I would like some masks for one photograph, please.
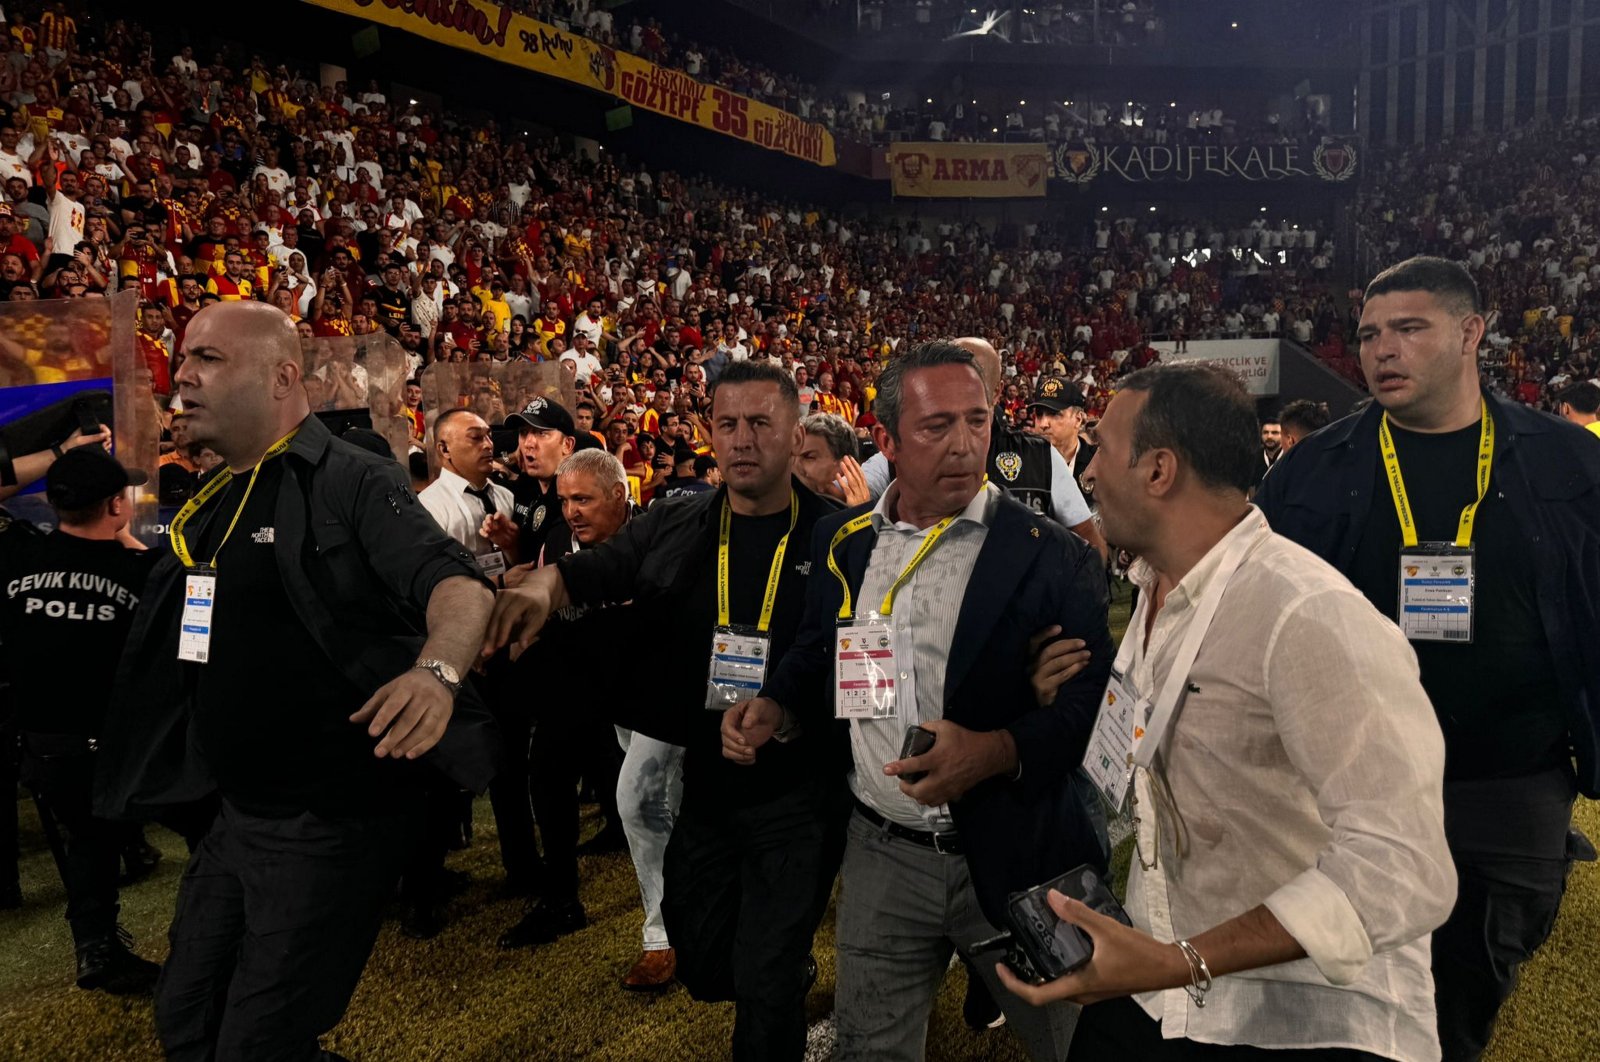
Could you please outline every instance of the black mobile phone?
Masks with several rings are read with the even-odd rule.
[[[1006,963],[1023,979],[1032,983],[1045,983],[1069,974],[1086,964],[1094,954],[1092,940],[1083,930],[1058,918],[1048,903],[1048,892],[1052,889],[1080,901],[1093,910],[1131,926],[1131,920],[1097,871],[1087,865],[1082,865],[1052,880],[1011,896],[1008,906],[1008,916],[1015,945],[1007,951]]]
[[[915,725],[907,728],[900,754],[900,759],[906,759],[927,753],[934,747],[936,740],[936,733],[919,725]],[[927,772],[909,772],[901,776],[908,784],[915,784],[925,777]]]

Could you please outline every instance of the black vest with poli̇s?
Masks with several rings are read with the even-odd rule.
[[[1053,519],[1052,488],[1052,448],[1046,439],[1007,428],[997,416],[992,427],[987,470],[990,481],[1038,514]]]

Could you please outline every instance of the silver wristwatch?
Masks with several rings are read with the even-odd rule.
[[[462,684],[461,676],[455,668],[446,662],[434,659],[419,660],[413,668],[426,670],[433,674],[444,687],[454,696],[459,694]]]

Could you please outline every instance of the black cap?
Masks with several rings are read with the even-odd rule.
[[[1080,389],[1075,385],[1060,377],[1050,377],[1043,381],[1029,403],[1029,408],[1041,407],[1058,413],[1070,407],[1086,408],[1086,400]]]
[[[92,444],[77,447],[65,453],[51,465],[46,474],[46,497],[56,510],[72,512],[90,508],[112,497],[131,485],[140,485],[148,482],[148,476],[142,471],[126,469],[99,445]]]
[[[540,397],[532,400],[519,411],[508,416],[503,423],[503,427],[554,429],[569,437],[575,437],[577,433],[572,416],[562,405],[548,398]]]

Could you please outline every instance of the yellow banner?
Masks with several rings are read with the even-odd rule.
[[[415,34],[430,40],[603,92],[643,109],[822,166],[836,165],[834,138],[821,124],[803,120],[778,108],[668,69],[494,4],[460,0],[306,0],[314,5]]]
[[[1043,144],[1018,144],[920,142],[896,144],[889,150],[888,159],[894,195],[906,197],[952,198],[967,197],[1044,197],[1050,161],[1048,149]]]

